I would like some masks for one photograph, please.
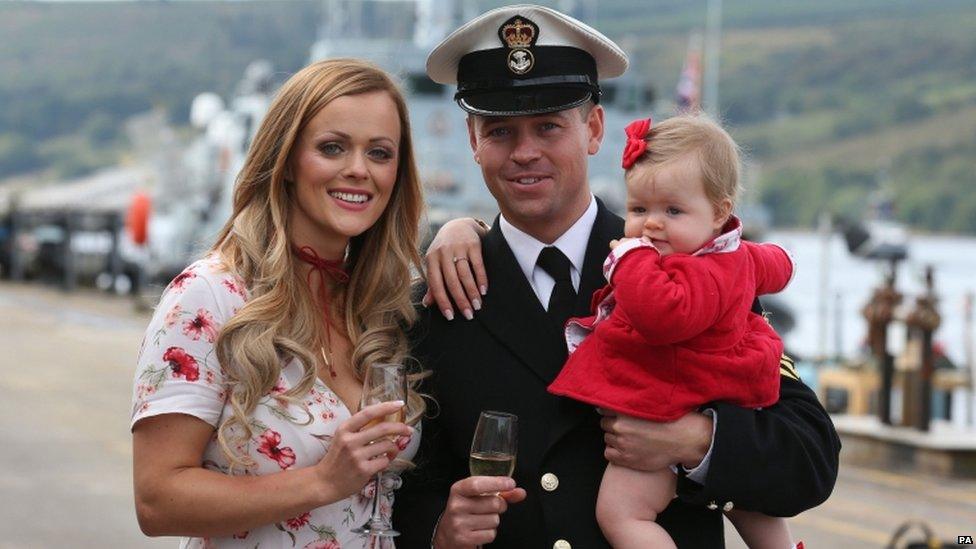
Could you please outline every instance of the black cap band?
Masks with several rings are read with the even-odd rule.
[[[598,84],[596,63],[593,57],[585,51],[574,47],[558,46],[534,46],[529,49],[535,59],[532,68],[524,74],[517,74],[509,69],[508,57],[512,49],[500,48],[472,52],[465,55],[459,60],[457,77],[458,89],[455,98],[464,109],[478,114],[507,114],[523,112],[549,112],[572,107],[591,99],[599,103],[600,89]],[[529,108],[525,102],[529,95],[534,106]]]

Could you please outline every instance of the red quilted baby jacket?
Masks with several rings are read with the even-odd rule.
[[[561,372],[549,387],[550,392],[637,417],[660,421],[674,420],[707,403],[719,400],[750,408],[765,407],[777,402],[779,390],[779,364],[784,345],[765,319],[750,311],[755,296],[782,290],[792,276],[793,262],[785,250],[773,244],[755,244],[738,239],[741,229],[736,219],[733,228],[692,255],[674,254],[664,257],[648,243],[631,238],[612,252],[604,268],[610,283],[593,295],[593,316],[567,322],[567,337],[571,355]]]

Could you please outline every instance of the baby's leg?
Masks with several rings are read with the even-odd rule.
[[[733,524],[747,546],[751,549],[790,549],[793,545],[789,529],[785,519],[778,517],[774,517],[757,512],[740,510],[726,511],[726,515]]]
[[[603,477],[597,503],[597,520],[606,538],[615,549],[675,548],[675,544],[665,530],[654,522],[659,514],[668,506],[675,493],[676,475],[668,469],[652,472],[639,471],[609,464]]]

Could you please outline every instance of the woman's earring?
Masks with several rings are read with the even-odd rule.
[[[475,154],[474,157],[474,161],[478,164],[480,165],[481,160],[479,155]]]

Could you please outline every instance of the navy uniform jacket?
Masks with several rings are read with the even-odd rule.
[[[402,535],[396,542],[400,549],[429,548],[432,533],[446,502],[451,484],[468,475],[468,456],[474,429],[481,410],[514,412],[519,418],[519,444],[514,480],[529,493],[526,501],[511,505],[503,516],[493,548],[527,549],[550,548],[563,539],[574,549],[608,548],[595,519],[595,501],[605,466],[603,434],[595,408],[545,391],[565,361],[568,352],[562,335],[553,327],[501,233],[497,221],[482,243],[490,289],[474,319],[446,321],[435,309],[424,310],[414,333],[414,354],[432,374],[421,388],[437,402],[429,405],[415,469],[404,475],[404,486],[396,493],[394,523]],[[811,390],[798,380],[790,362],[784,361],[780,403],[759,412],[721,403],[711,404],[719,417],[708,475],[704,486],[679,477],[678,497],[657,520],[682,548],[711,548],[724,546],[721,508],[735,507],[788,517],[825,501],[836,480],[840,444],[830,419]],[[622,236],[623,221],[600,204],[587,248],[574,316],[588,315],[590,295],[604,284],[601,269],[611,239]]]

